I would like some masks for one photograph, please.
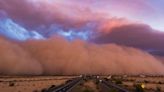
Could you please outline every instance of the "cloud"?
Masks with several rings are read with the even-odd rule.
[[[9,18],[10,17],[19,23],[22,23],[24,26],[32,28],[35,28],[42,25],[46,25],[45,26],[53,24],[58,24],[66,26],[74,26],[74,24],[79,25],[89,20],[93,15],[89,9],[85,8],[84,9],[77,6],[76,8],[73,7],[69,5],[57,3],[49,3],[49,1],[37,0],[13,0],[11,1],[0,1],[0,9],[8,14]],[[18,6],[23,6],[22,8],[16,7]],[[99,14],[96,15],[99,16]]]
[[[144,49],[151,52],[155,51],[160,52],[164,51],[164,42],[163,44],[164,39],[163,36],[164,38],[164,33],[162,32],[157,31],[153,29],[149,26],[144,24],[128,24],[130,25],[125,25],[118,27],[113,28],[109,31],[111,32],[99,34],[99,36],[97,38],[93,39],[94,42],[103,44],[108,43],[114,43],[122,45],[130,46],[138,48]]]
[[[87,33],[92,33],[86,37],[81,37],[85,39],[87,38],[91,38],[99,32],[103,30],[103,32],[108,31],[109,29],[130,23],[129,21],[123,18],[112,17],[108,18],[107,18],[106,14],[95,12],[93,12],[90,8],[77,6],[75,8],[72,6],[66,4],[55,2],[40,0],[24,0],[20,1],[19,0],[15,0],[11,1],[0,1],[0,7],[1,11],[0,15],[6,16],[2,18],[5,19],[5,18],[10,20],[15,24],[28,31],[32,31],[34,30],[45,37],[48,37],[56,35],[57,33],[66,32],[71,33],[69,32],[80,33],[82,32]],[[22,8],[20,8],[16,6],[25,6]],[[5,26],[2,22],[1,26]],[[72,37],[75,38],[80,38],[75,35],[77,37]]]

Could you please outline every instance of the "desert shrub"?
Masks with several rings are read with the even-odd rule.
[[[57,85],[52,85],[45,91],[48,92],[50,91],[51,92],[52,89],[57,87],[55,86]]]
[[[144,83],[149,83],[149,81],[145,80],[144,79]]]
[[[96,89],[100,90],[99,89],[101,88],[97,85],[96,84]]]
[[[85,84],[82,82],[78,84],[81,86],[83,86]]]
[[[34,90],[33,92],[38,92],[38,90]]]
[[[57,86],[55,85],[51,85],[50,89],[51,88],[53,88]]]
[[[13,82],[9,82],[9,86],[11,87],[15,86],[15,83]]]
[[[89,88],[86,88],[82,91],[85,92],[93,92],[95,91]]]
[[[95,82],[97,86],[99,84],[99,80],[97,80]]]
[[[44,88],[44,89],[41,90],[41,92],[46,92],[48,90]]]
[[[104,78],[105,81],[109,81],[109,79],[108,78]]]
[[[82,79],[86,82],[89,80],[86,78]]]
[[[123,84],[121,80],[120,79],[116,79],[115,82],[117,84]]]
[[[128,87],[129,86],[125,84],[124,87]]]
[[[156,92],[161,92],[161,87],[156,86],[158,87],[156,87]]]
[[[144,92],[144,90],[141,85],[142,84],[138,84],[134,85],[135,88],[135,92]]]
[[[70,80],[68,80],[64,83],[66,84],[72,81],[71,78]]]
[[[163,83],[159,81],[158,84],[162,84]]]
[[[117,92],[119,91],[113,88],[109,90],[111,91],[109,92]]]
[[[132,82],[137,80],[134,79],[130,79],[127,81],[131,81]]]

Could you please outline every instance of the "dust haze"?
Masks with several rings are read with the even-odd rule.
[[[163,75],[164,73],[164,66],[161,62],[151,55],[138,49],[133,48],[129,47],[121,46],[114,44],[104,44],[99,45],[85,42],[86,41],[78,40],[72,41],[70,42],[61,37],[53,37],[46,40],[29,40],[25,42],[13,42],[8,40],[4,38],[0,38],[0,73],[6,75],[68,75],[91,74],[134,74],[132,75],[141,74],[146,74]]]

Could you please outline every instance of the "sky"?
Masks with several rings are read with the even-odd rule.
[[[164,1],[162,0],[154,1],[156,0],[147,0],[149,1],[141,0],[84,0],[86,1],[74,0],[70,1],[66,0],[62,0],[58,1],[55,2],[65,3],[68,3],[72,5],[77,4],[75,5],[81,6],[85,6],[89,8],[93,11],[96,12],[100,12],[105,13],[112,16],[119,17],[123,17],[133,21],[137,21],[148,24],[149,25],[158,30],[163,31],[164,29],[163,25],[164,17],[163,19],[164,12],[163,8]],[[51,0],[53,1],[55,0]]]
[[[164,1],[162,0],[155,1],[155,0],[105,0],[68,0],[20,0],[2,0],[0,3],[0,34],[11,39],[22,41],[25,41],[29,39],[34,39],[41,40],[53,37],[54,36],[61,36],[69,40],[80,39],[84,40],[88,42],[99,44],[116,43],[116,44],[128,46],[142,49],[151,53],[162,54],[163,56],[164,48],[164,17],[163,19],[164,12],[163,7]]]
[[[68,75],[91,74],[143,74],[164,75],[164,37],[164,5],[164,0],[0,0],[0,74],[15,75]]]

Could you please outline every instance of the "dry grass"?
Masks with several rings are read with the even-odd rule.
[[[160,92],[164,92],[164,77],[147,77],[143,78],[139,77],[128,77],[124,79],[126,81],[123,81],[123,83],[127,88],[134,89],[133,85],[134,87],[134,84],[141,84],[141,83],[145,85],[145,92],[152,92],[150,91],[156,92],[154,91],[159,90],[160,87]]]
[[[42,92],[40,91],[46,88],[48,88],[52,85],[56,85],[57,86],[64,83],[68,80],[74,77],[75,76],[40,76],[24,77],[16,77],[4,76],[2,77],[1,75],[0,82],[0,91],[3,92]]]

